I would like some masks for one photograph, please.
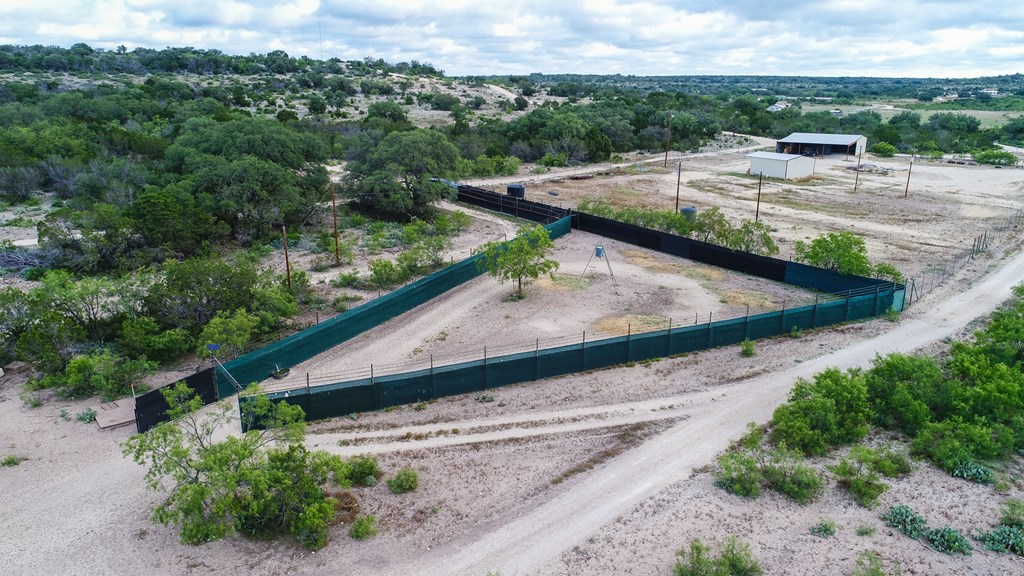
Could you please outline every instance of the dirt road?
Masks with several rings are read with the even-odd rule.
[[[726,448],[730,440],[742,434],[748,421],[766,422],[775,406],[784,401],[793,381],[832,366],[846,367],[867,366],[876,354],[912,351],[947,337],[976,318],[985,315],[1010,296],[1012,285],[1024,277],[1024,254],[1017,254],[996,272],[961,293],[953,295],[937,305],[911,314],[887,333],[797,365],[788,370],[743,381],[720,390],[721,396],[690,414],[688,418],[579,481],[576,485],[526,514],[509,521],[494,531],[473,538],[456,540],[431,551],[408,566],[396,567],[388,573],[434,575],[440,573],[478,576],[496,570],[505,575],[543,574],[545,567],[562,553],[671,483],[687,477],[696,468],[711,462],[715,454]]]

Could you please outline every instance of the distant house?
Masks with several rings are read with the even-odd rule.
[[[767,108],[767,111],[772,112],[777,112],[789,108],[789,103],[783,100],[780,100],[775,103]]]
[[[776,153],[795,154],[809,156],[822,156],[834,154],[842,154],[855,156],[863,153],[866,148],[866,137],[859,135],[837,134],[803,133],[793,133],[785,138],[778,140],[776,146]]]
[[[998,89],[994,88],[989,88],[985,89],[982,89],[980,92],[991,96],[994,97],[998,95]]]
[[[749,173],[753,175],[763,175],[769,177],[784,179],[796,179],[805,178],[814,174],[815,159],[795,154],[787,154],[768,152],[755,152],[747,155],[750,160]]]

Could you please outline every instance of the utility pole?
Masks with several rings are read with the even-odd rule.
[[[671,131],[672,123],[674,119],[674,111],[670,115],[670,119],[668,125],[665,154],[664,165],[667,169],[667,162],[670,145],[671,135]]]
[[[282,224],[283,242],[284,247],[286,262],[287,284],[290,291],[291,288],[290,262],[289,260],[288,243],[286,227]]]
[[[763,177],[763,172],[759,173],[759,177],[757,198],[755,216],[755,222],[759,221],[759,209],[761,194],[762,185]]]
[[[331,186],[334,232],[335,254],[336,265],[340,265],[339,236],[338,232],[337,215],[336,202],[335,185],[332,180]]]
[[[681,160],[680,160],[677,167],[677,184],[675,200],[675,212],[678,213],[679,211],[679,197],[680,191],[681,169]]]

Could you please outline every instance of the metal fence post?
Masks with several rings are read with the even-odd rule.
[[[487,349],[485,345],[483,348],[483,366],[484,372],[483,385],[483,389],[486,390],[488,386],[488,370],[487,353]]]
[[[785,320],[786,304],[786,300],[783,300],[781,313],[780,314],[780,320],[778,334],[780,335],[784,333]]]
[[[817,311],[818,303],[818,294],[815,294],[815,300],[812,311],[812,319],[810,328],[816,328]]]

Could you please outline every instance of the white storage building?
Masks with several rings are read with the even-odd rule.
[[[769,152],[755,152],[747,155],[750,160],[749,174],[784,179],[797,179],[809,177],[814,174],[815,160],[812,158],[795,154],[788,154]]]
[[[776,153],[798,154],[808,156],[824,156],[832,154],[844,154],[850,156],[856,156],[865,152],[867,139],[861,135],[838,134],[802,133],[795,133],[777,141]]]

